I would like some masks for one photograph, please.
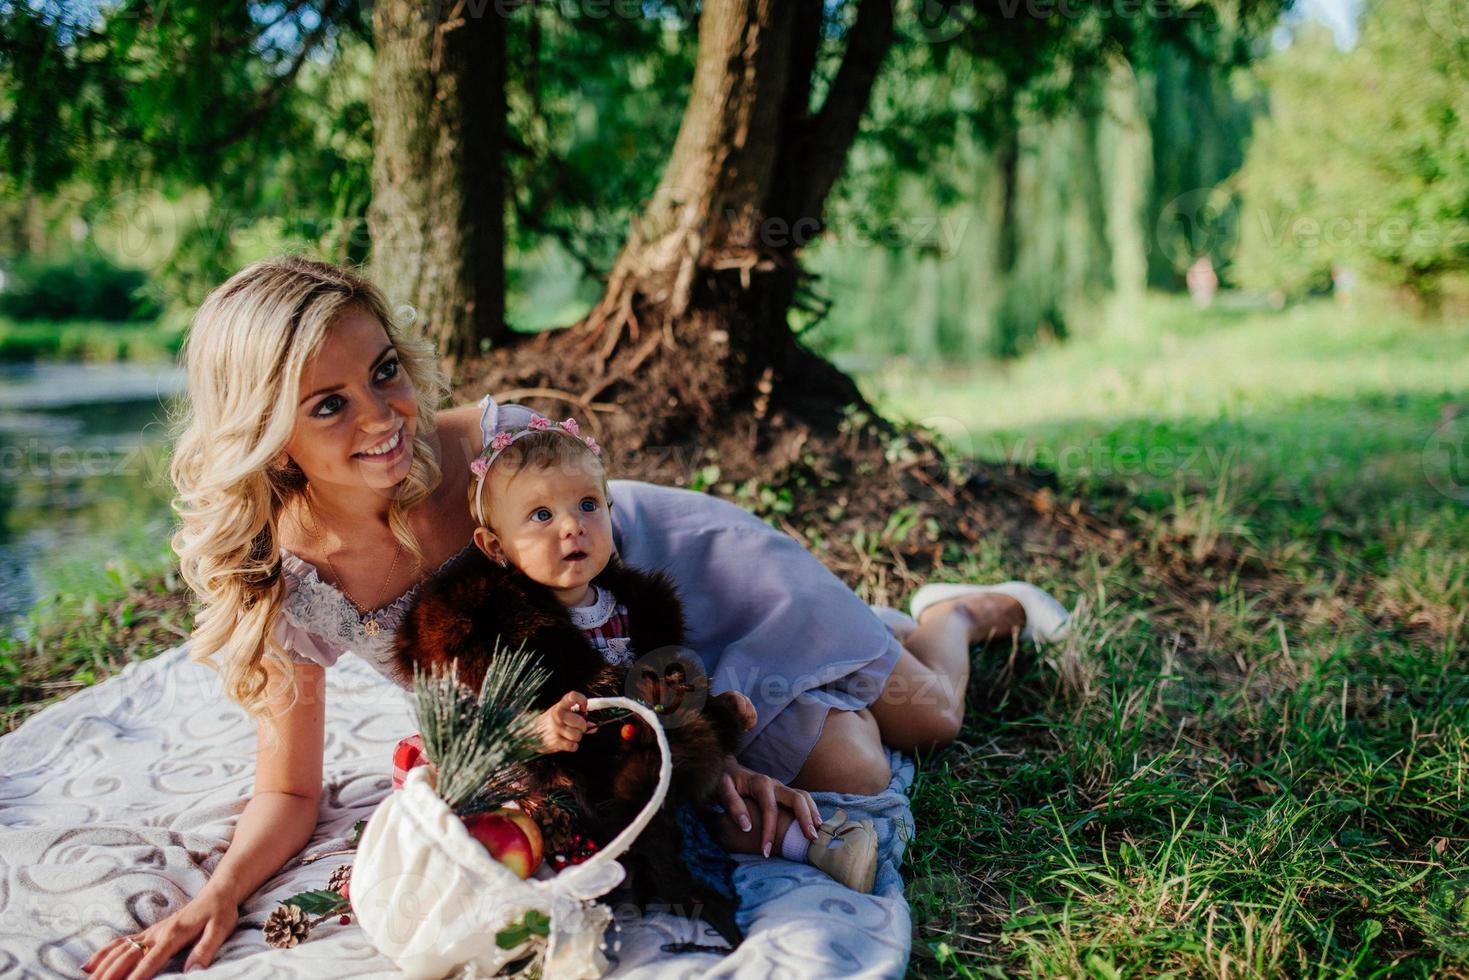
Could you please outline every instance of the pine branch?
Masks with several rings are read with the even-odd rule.
[[[497,644],[477,694],[458,681],[457,662],[446,672],[436,670],[428,674],[414,672],[415,711],[427,758],[437,769],[437,793],[456,813],[491,809],[513,797],[520,766],[536,755],[539,743],[533,731],[532,701],[550,673],[535,665],[536,655],[523,646],[511,652]]]

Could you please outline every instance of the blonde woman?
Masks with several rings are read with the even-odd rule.
[[[199,309],[187,341],[188,406],[172,464],[181,527],[173,540],[183,574],[201,602],[189,654],[219,670],[228,693],[259,722],[255,786],[226,853],[200,894],[139,934],[114,939],[95,952],[83,969],[106,980],[149,978],[187,947],[185,969],[207,965],[236,925],[239,905],[305,845],[315,828],[322,789],[325,671],[347,650],[386,671],[395,627],[420,582],[468,546],[475,527],[463,503],[484,435],[476,405],[436,412],[447,392],[432,349],[401,324],[378,289],[352,272],[295,257],[253,264],[217,289]],[[1016,599],[977,587],[933,604],[904,646],[843,585],[799,545],[733,505],[685,491],[614,480],[614,540],[633,566],[669,569],[685,591],[691,643],[709,665],[715,689],[739,689],[753,699],[759,718],[736,759],[727,760],[722,796],[733,833],[748,851],[770,853],[778,805],[790,808],[813,839],[820,819],[807,790],[879,793],[891,778],[882,742],[904,749],[947,743],[962,720],[969,642],[1007,635],[1055,612],[1022,591]]]

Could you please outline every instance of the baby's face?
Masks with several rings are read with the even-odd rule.
[[[589,582],[606,568],[613,550],[612,529],[602,470],[594,460],[577,458],[545,469],[529,466],[512,475],[492,471],[484,492],[489,500],[489,521],[494,533],[487,549],[491,558],[503,557],[530,578],[561,593],[563,600],[580,601]]]

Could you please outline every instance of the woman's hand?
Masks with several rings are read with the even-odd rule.
[[[582,736],[597,730],[597,726],[588,722],[586,715],[588,700],[584,694],[574,691],[567,694],[557,703],[537,717],[534,727],[540,737],[543,754],[565,751],[577,751]]]
[[[751,828],[749,813],[743,798],[748,796],[760,806],[762,818],[761,825],[762,854],[769,858],[775,834],[778,809],[782,804],[788,808],[809,839],[815,841],[822,818],[810,794],[802,790],[794,789],[766,775],[754,771],[742,765],[732,755],[725,757],[724,771],[719,788],[719,798],[727,813],[745,831]]]
[[[181,950],[192,942],[194,946],[184,966],[185,970],[209,965],[221,944],[233,931],[238,919],[238,908],[233,898],[218,890],[206,887],[191,901],[161,921],[132,937],[147,948],[143,951],[124,937],[115,938],[97,950],[81,969],[97,980],[144,980],[155,975]]]

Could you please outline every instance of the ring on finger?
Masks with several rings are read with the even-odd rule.
[[[125,936],[124,939],[129,945],[140,952],[146,953],[150,945],[139,936]]]

